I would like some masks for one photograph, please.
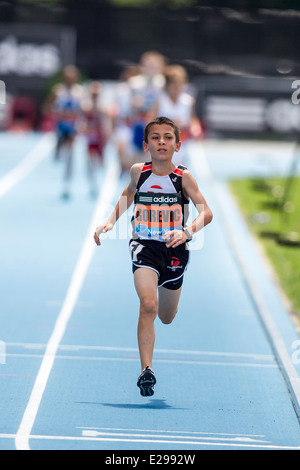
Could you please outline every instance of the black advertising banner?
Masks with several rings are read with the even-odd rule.
[[[74,28],[62,25],[58,26],[37,24],[21,24],[17,23],[13,24],[0,23],[0,79],[4,82],[8,92],[13,94],[23,92],[33,94],[37,93],[45,88],[46,83],[66,64],[74,64],[76,60],[76,32]]]
[[[298,134],[300,130],[300,81],[294,78],[254,77],[241,76],[239,77],[227,76],[211,77],[202,77],[195,81],[195,86],[198,91],[197,112],[208,129],[217,133],[253,133],[258,134],[265,133],[287,134],[291,135]]]

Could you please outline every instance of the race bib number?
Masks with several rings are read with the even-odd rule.
[[[182,210],[182,196],[178,193],[170,194],[148,193],[138,193],[136,201],[134,217],[134,226],[136,234],[139,238],[163,241],[163,237],[165,233],[171,230],[181,230],[183,217]]]

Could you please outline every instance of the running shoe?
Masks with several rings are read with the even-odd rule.
[[[156,384],[156,380],[155,375],[153,371],[150,367],[146,367],[141,374],[138,379],[137,385],[140,389],[140,392],[143,397],[149,397],[154,395],[154,385]]]

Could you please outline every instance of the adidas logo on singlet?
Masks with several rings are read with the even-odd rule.
[[[153,202],[156,203],[176,203],[178,202],[178,198],[176,195],[175,197],[165,196],[161,195],[163,196],[155,197],[153,198]]]
[[[179,194],[165,195],[161,194],[157,195],[149,195],[149,193],[146,195],[142,193],[139,193],[137,197],[139,203],[162,204],[168,204],[181,203],[181,195]]]

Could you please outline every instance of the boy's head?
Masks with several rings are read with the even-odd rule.
[[[148,123],[144,131],[144,140],[148,145],[148,139],[151,128],[155,125],[169,125],[173,129],[175,136],[176,140],[176,144],[180,142],[180,131],[179,127],[175,124],[175,122],[170,119],[166,117],[157,117]]]

